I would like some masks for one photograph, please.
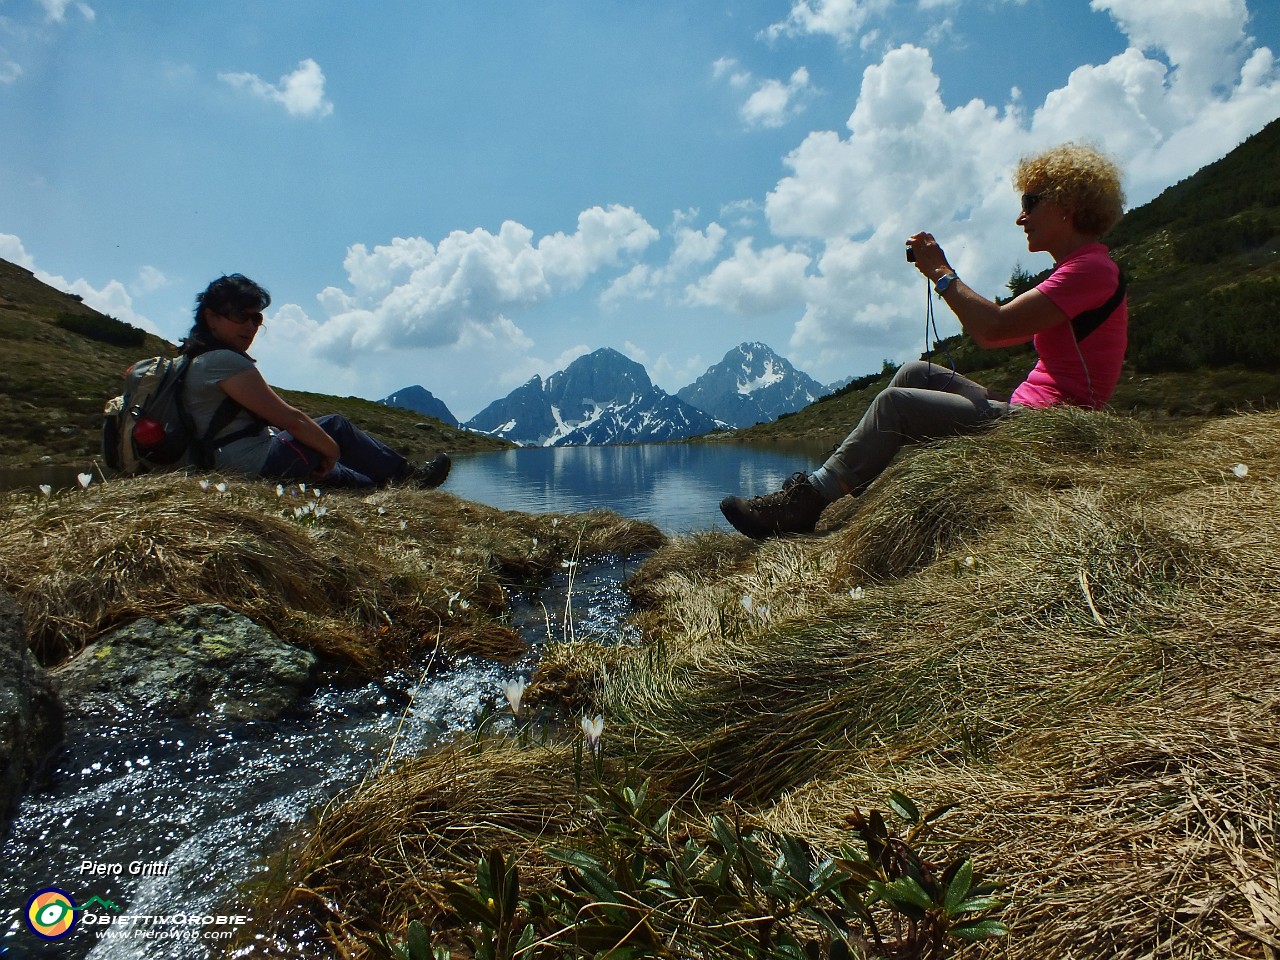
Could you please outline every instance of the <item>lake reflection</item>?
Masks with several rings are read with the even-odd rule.
[[[798,469],[811,470],[819,464],[826,450],[815,446],[776,445],[757,447],[734,444],[661,444],[613,446],[530,448],[457,456],[444,490],[463,498],[505,509],[530,513],[583,511],[602,507],[627,517],[648,520],[668,534],[710,529],[730,529],[717,508],[720,500],[728,494],[754,495],[778,489],[786,478]]]

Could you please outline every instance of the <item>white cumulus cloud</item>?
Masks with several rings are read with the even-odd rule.
[[[727,80],[731,88],[738,91],[750,91],[738,110],[742,119],[748,128],[776,128],[782,126],[805,109],[806,99],[812,91],[809,71],[803,66],[797,68],[786,81],[775,79],[757,81],[750,71],[741,68],[734,58],[721,58],[713,64],[712,72],[715,78]]]
[[[705,230],[697,230],[687,222],[694,214],[680,213],[672,230],[673,246],[667,262],[661,266],[639,263],[611,282],[600,298],[603,305],[611,305],[627,299],[648,300],[687,281],[690,275],[715,258],[723,245],[727,232],[719,223],[711,222]]]
[[[809,256],[776,245],[757,252],[750,239],[742,239],[735,247],[733,256],[716,265],[708,275],[686,289],[686,298],[689,304],[724,308],[745,316],[766,314],[803,299],[806,285],[806,272],[810,264]]]
[[[294,71],[281,77],[279,84],[271,84],[254,74],[245,72],[219,73],[219,79],[236,89],[246,92],[261,99],[283,106],[290,115],[319,118],[327,116],[333,112],[333,104],[325,98],[325,77],[321,67],[312,59],[308,58],[301,61]]]
[[[893,0],[795,0],[786,19],[770,26],[764,33],[769,40],[785,36],[822,35],[830,36],[843,45],[852,43],[858,36],[865,24],[873,17],[883,14],[891,9]]]
[[[316,340],[319,351],[334,360],[349,359],[353,353],[408,347],[498,343],[531,345],[527,337],[508,316],[509,311],[532,306],[554,295],[579,288],[592,275],[640,254],[657,238],[657,231],[628,206],[594,207],[581,213],[574,234],[554,233],[535,241],[531,229],[509,220],[495,234],[478,228],[470,232],[455,231],[435,245],[422,238],[399,239],[369,251],[363,244],[351,247],[345,261],[350,289],[327,288],[318,297],[330,316],[320,327]]]
[[[86,3],[75,0],[39,0],[41,6],[45,12],[47,21],[55,23],[65,23],[66,12],[68,8],[75,8],[86,21],[93,21],[96,16],[95,11]]]
[[[803,96],[810,86],[810,77],[806,68],[802,67],[795,70],[787,82],[770,79],[761,84],[747,99],[741,109],[741,115],[749,126],[780,127],[803,109]]]

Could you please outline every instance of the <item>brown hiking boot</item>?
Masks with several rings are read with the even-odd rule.
[[[422,488],[434,488],[443,484],[451,469],[451,460],[447,454],[441,453],[432,460],[421,464],[412,470],[407,479],[410,485]]]
[[[781,491],[748,499],[740,497],[727,497],[720,503],[720,509],[730,524],[741,533],[754,539],[763,539],[789,533],[809,533],[813,531],[820,516],[828,502],[809,482],[807,474],[798,471],[786,481]]]

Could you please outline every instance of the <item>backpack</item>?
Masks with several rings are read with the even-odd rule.
[[[204,469],[213,468],[216,449],[214,439],[237,415],[242,407],[229,397],[217,408],[205,433],[197,437],[196,426],[184,402],[184,390],[191,357],[184,355],[177,358],[153,357],[136,362],[126,371],[124,393],[108,401],[104,409],[103,454],[107,466],[122,474],[130,475],[191,465]],[[233,437],[220,438],[221,443],[256,433],[261,427],[255,424],[252,428],[236,432]]]

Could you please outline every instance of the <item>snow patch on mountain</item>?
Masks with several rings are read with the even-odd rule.
[[[699,435],[724,427],[710,416],[653,385],[643,366],[606,347],[576,360],[544,381],[538,376],[487,407],[465,424],[468,429],[532,446],[588,445],[663,441]]]
[[[777,419],[780,415],[801,409],[828,392],[814,378],[799,370],[762,342],[739,344],[695,381],[676,392],[678,397],[715,418],[736,427],[744,427]]]

